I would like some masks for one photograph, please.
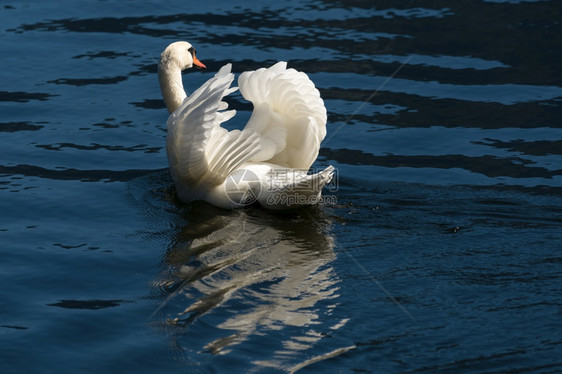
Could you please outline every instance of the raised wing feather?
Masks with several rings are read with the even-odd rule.
[[[229,106],[221,99],[238,88],[229,88],[235,76],[231,73],[231,65],[227,64],[220,69],[215,76],[206,82],[191,95],[187,97],[179,108],[170,115],[167,124],[167,151],[171,171],[175,181],[185,185],[190,185],[194,187],[222,184],[229,174],[260,151],[259,135],[252,131],[228,131],[219,125],[235,115],[235,110],[223,111]]]
[[[308,169],[317,157],[321,142],[326,134],[326,109],[318,91],[306,74],[292,69],[286,69],[286,62],[280,62],[267,69],[259,69],[255,71],[242,73],[238,81],[243,97],[254,104],[254,111],[244,130],[251,130],[260,134],[261,151],[252,156],[251,161],[266,161],[292,168]]]

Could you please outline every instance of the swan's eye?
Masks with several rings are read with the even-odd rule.
[[[189,53],[193,56],[195,55],[196,51],[194,47],[190,47],[188,50]]]

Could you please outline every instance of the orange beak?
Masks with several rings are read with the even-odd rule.
[[[194,67],[198,68],[199,69],[206,69],[206,66],[200,61],[199,60],[195,55],[194,53],[193,56],[193,63]]]

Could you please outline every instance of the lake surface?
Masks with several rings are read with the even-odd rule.
[[[5,373],[307,373],[562,372],[562,25],[562,7],[559,1],[490,0],[486,1],[324,1],[268,0],[250,5],[247,1],[48,1],[6,0],[0,4],[0,225],[0,372]],[[335,165],[338,174],[321,205],[289,213],[272,213],[256,207],[227,212],[202,203],[179,203],[167,167],[165,144],[166,111],[158,87],[156,66],[161,50],[176,39],[192,41],[208,70],[184,73],[185,88],[193,90],[230,61],[236,74],[286,60],[290,66],[308,73],[319,89],[328,109],[328,133],[314,168]],[[236,93],[227,100],[239,113],[227,126],[242,127],[253,108]]]

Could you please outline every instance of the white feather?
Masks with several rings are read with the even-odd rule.
[[[254,104],[254,111],[245,129],[250,129],[259,133],[262,151],[252,157],[251,161],[262,161],[274,163],[292,168],[308,169],[317,157],[320,145],[326,134],[326,109],[318,91],[306,74],[292,69],[286,69],[286,62],[280,62],[267,69],[263,68],[255,71],[242,73],[238,80],[242,96]]]

